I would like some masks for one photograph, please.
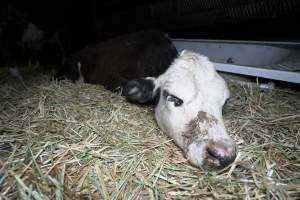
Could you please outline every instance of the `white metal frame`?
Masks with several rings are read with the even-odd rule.
[[[300,73],[278,70],[266,69],[262,68],[252,67],[238,65],[219,63],[215,63],[215,65],[216,69],[220,71],[246,75],[259,77],[271,79],[276,80],[291,82],[300,84]]]
[[[226,63],[215,63],[216,69],[220,71],[252,76],[261,77],[269,79],[284,81],[300,84],[300,73],[298,72],[283,71],[281,70],[268,69],[261,67],[255,67],[243,65],[230,64]],[[183,50],[183,46],[188,49],[189,48],[197,51],[197,45],[204,42],[219,43],[243,44],[248,44],[269,45],[284,46],[287,48],[300,48],[300,42],[283,42],[261,41],[235,41],[229,40],[231,41],[221,40],[213,40],[191,39],[173,39],[174,44],[179,51]]]

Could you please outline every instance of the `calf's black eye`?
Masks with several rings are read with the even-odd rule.
[[[167,98],[167,101],[173,102],[175,107],[178,107],[182,105],[183,104],[183,100],[182,100],[179,98],[173,95],[169,95]]]
[[[178,107],[182,105],[183,104],[183,100],[179,98],[174,95],[170,94],[166,91],[164,91],[163,94],[164,98],[165,96],[166,101],[173,102],[175,107]]]

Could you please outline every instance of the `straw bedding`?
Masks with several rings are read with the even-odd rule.
[[[9,77],[6,70],[2,67],[0,78],[0,199],[295,199],[300,196],[300,92],[284,88],[278,88],[270,92],[261,92],[255,88],[249,88],[231,84],[230,88],[232,95],[224,108],[224,118],[227,129],[239,144],[239,153],[234,163],[225,169],[217,171],[194,168],[187,162],[179,148],[159,130],[155,122],[153,106],[140,106],[129,103],[118,94],[107,91],[101,86],[65,81],[60,82],[50,81],[48,76],[34,69],[24,71],[25,79],[23,83]]]

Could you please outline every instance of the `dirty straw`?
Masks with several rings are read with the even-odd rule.
[[[132,199],[296,199],[300,194],[300,92],[282,88],[278,88],[270,92],[262,93],[254,88],[230,85],[231,97],[224,108],[224,119],[228,130],[238,142],[239,154],[234,163],[225,169],[217,171],[194,168],[187,162],[179,148],[159,130],[155,122],[153,108],[131,104],[118,94],[109,92],[100,86],[65,81],[59,82],[49,80],[49,76],[38,73],[25,77],[22,83],[12,79],[2,71],[0,80],[0,199]]]

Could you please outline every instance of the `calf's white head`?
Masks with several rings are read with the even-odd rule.
[[[229,96],[229,90],[223,78],[218,75],[212,63],[205,56],[186,50],[184,50],[173,62],[166,72],[156,78],[143,78],[130,81],[125,87],[123,93],[130,101],[141,103],[156,102],[155,115],[159,127],[181,147],[189,161],[196,166],[203,166],[224,167],[233,162],[236,156],[237,149],[236,144],[232,138],[228,135],[222,119],[222,108],[226,100]]]

